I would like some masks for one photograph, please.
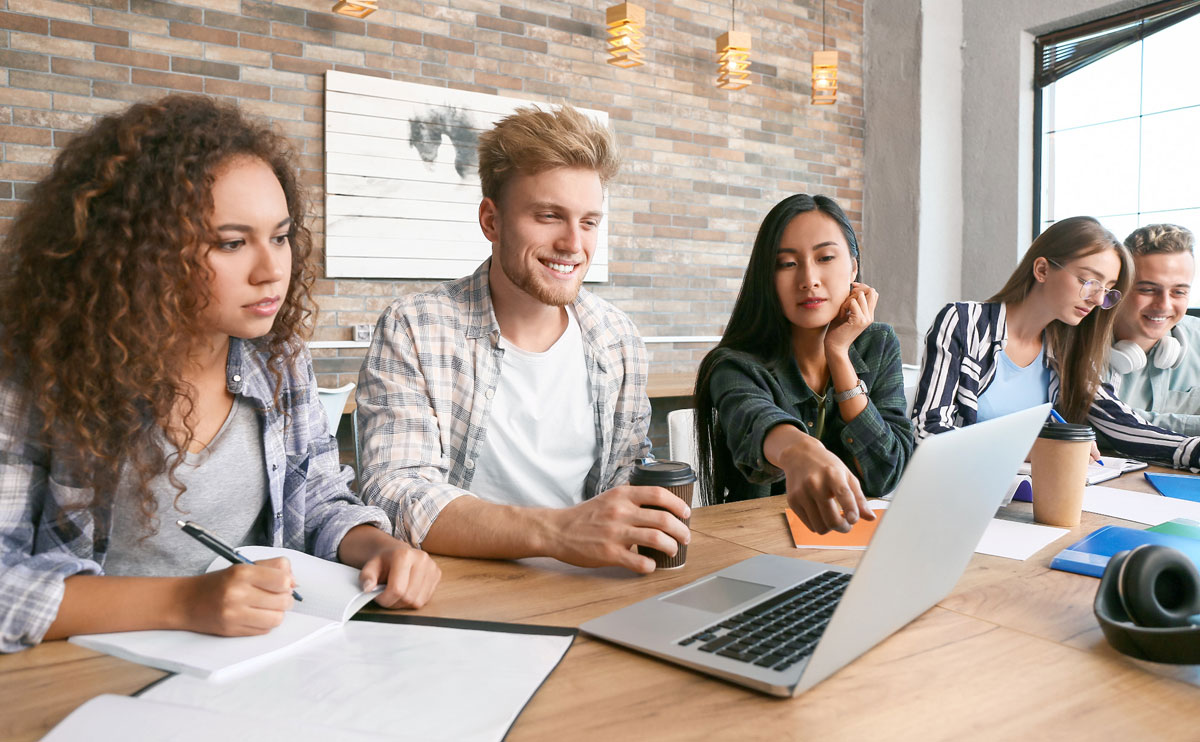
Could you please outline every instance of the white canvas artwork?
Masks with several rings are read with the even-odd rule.
[[[490,253],[491,247],[482,234],[477,220],[481,196],[476,149],[479,135],[519,106],[532,104],[528,101],[328,70],[325,80],[326,277],[347,277],[448,279],[469,275]],[[586,281],[606,281],[608,276],[607,222],[604,221]],[[608,126],[608,113],[580,108],[581,112]]]

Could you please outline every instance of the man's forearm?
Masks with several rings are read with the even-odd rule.
[[[431,525],[420,547],[427,552],[456,556],[501,559],[513,559],[535,556],[556,556],[555,542],[558,533],[554,526],[556,511],[551,509],[508,506],[488,502],[472,496],[460,496],[445,506]]]

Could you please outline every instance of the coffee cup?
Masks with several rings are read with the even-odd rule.
[[[632,486],[659,486],[678,496],[689,508],[692,504],[696,476],[690,465],[685,462],[665,460],[646,460],[635,464],[629,482]],[[676,554],[671,556],[661,551],[638,545],[638,553],[653,559],[657,569],[671,569],[681,567],[686,563],[687,545],[680,543]],[[683,521],[686,525],[690,525],[690,517]],[[659,511],[663,508],[651,508]]]
[[[1032,493],[1034,519],[1040,523],[1057,526],[1077,526],[1080,522],[1083,498],[1092,447],[1096,439],[1096,433],[1090,426],[1047,421],[1034,444],[1031,455]]]

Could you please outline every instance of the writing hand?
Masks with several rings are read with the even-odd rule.
[[[182,599],[186,606],[188,619],[188,629],[203,633],[227,636],[244,636],[264,634],[282,622],[286,611],[292,608],[294,601],[291,594],[295,582],[287,559],[280,557],[249,564],[235,564],[225,569],[192,578],[186,583],[185,594]]]

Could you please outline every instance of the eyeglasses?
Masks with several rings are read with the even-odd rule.
[[[1085,279],[1071,272],[1067,271],[1081,283],[1079,297],[1086,300],[1095,300],[1098,296],[1100,309],[1110,309],[1116,305],[1122,297],[1121,291],[1114,289],[1106,289],[1102,283],[1094,279]],[[1055,260],[1047,258],[1049,263],[1062,270],[1067,270]]]

